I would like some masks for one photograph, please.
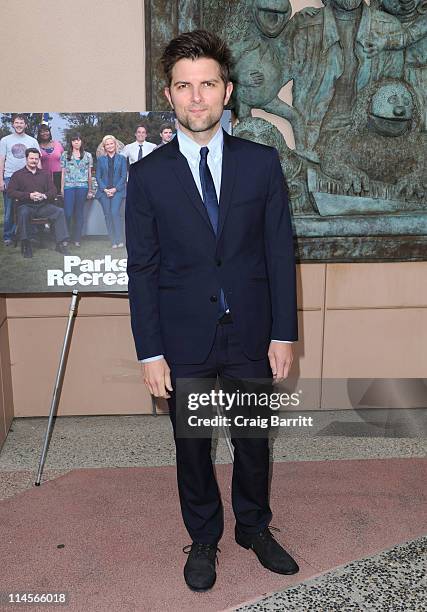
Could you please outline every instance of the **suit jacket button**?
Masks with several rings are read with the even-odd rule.
[[[216,261],[216,265],[219,266],[221,266],[222,262],[220,259],[217,259]]]
[[[217,296],[214,295],[210,297],[210,301],[213,302],[217,302]]]

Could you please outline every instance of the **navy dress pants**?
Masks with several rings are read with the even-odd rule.
[[[168,363],[171,370],[172,385],[174,390],[168,402],[170,417],[173,425],[176,450],[177,478],[181,510],[185,526],[193,541],[206,544],[217,544],[223,532],[223,509],[211,459],[211,437],[184,438],[177,434],[176,403],[176,385],[180,378],[191,379],[218,379],[222,388],[229,381],[247,378],[258,379],[271,379],[271,371],[267,356],[260,360],[250,360],[244,355],[232,322],[225,324],[218,323],[214,343],[206,361],[201,364],[180,364]],[[269,447],[268,430],[265,437],[251,438],[231,437],[234,450],[234,460],[232,482],[232,505],[239,531],[250,534],[257,533],[269,525],[272,515],[269,504]]]

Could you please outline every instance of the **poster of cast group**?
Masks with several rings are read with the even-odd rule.
[[[14,293],[123,291],[127,290],[125,235],[124,230],[126,187],[129,166],[170,141],[176,134],[176,120],[173,112],[142,112],[82,113],[0,113],[0,294]],[[231,113],[225,110],[222,121],[223,128],[231,133]]]

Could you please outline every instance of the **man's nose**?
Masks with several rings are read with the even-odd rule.
[[[405,107],[402,105],[396,105],[393,110],[393,114],[397,117],[401,117],[405,115]]]
[[[198,86],[194,86],[192,90],[192,97],[194,102],[200,102],[202,98],[200,89]]]

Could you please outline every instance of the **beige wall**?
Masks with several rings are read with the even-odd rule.
[[[144,53],[143,0],[102,0],[63,2],[48,0],[31,4],[23,0],[3,1],[0,44],[3,83],[1,111],[111,111],[144,109]],[[296,345],[294,376],[315,379],[337,377],[427,377],[427,263],[392,263],[388,264],[307,264],[298,267],[298,292],[300,340]],[[130,331],[127,302],[122,298],[83,296],[80,301],[58,415],[150,412],[153,405],[141,381]],[[15,416],[47,415],[49,410],[51,395],[68,314],[69,297],[0,297],[1,392],[0,397],[0,446],[12,419],[12,392]],[[311,392],[311,407],[332,408],[327,388],[317,382]],[[17,31],[26,44],[17,44]]]
[[[143,0],[40,0],[36,2],[25,0],[2,0],[1,16],[0,56],[2,60],[1,112],[33,112],[137,111],[145,109],[144,72],[145,68]]]
[[[142,382],[130,330],[128,302],[124,297],[99,297],[83,296],[79,302],[62,391],[58,415],[83,414],[106,414],[152,412],[151,399]],[[9,331],[15,416],[44,415],[48,413],[66,326],[70,301],[68,297],[10,297],[6,300]]]

